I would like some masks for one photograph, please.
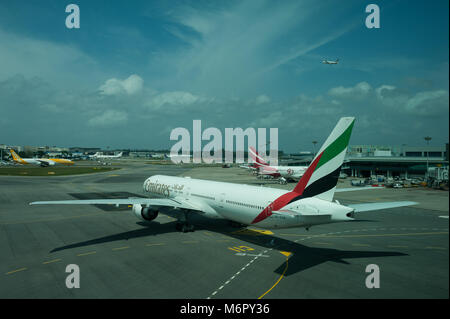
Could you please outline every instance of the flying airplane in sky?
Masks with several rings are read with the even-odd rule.
[[[74,165],[74,162],[70,160],[66,159],[56,158],[22,158],[18,155],[16,154],[14,150],[10,149],[10,152],[12,156],[14,162],[21,164],[27,164],[38,165],[44,167],[53,166],[57,164],[70,165]]]
[[[339,60],[339,59],[334,60],[336,61],[330,60],[323,60],[322,63],[325,64],[338,64]]]
[[[307,170],[308,166],[270,166],[258,153],[253,147],[249,147],[249,154],[259,169],[258,173],[262,175],[269,175],[275,177],[279,177],[281,182],[285,183],[289,180],[298,180],[302,177],[306,170]]]
[[[114,155],[103,155],[98,152],[91,156],[92,159],[113,159],[122,157],[123,153],[123,152],[118,153],[120,154]]]
[[[190,214],[196,213],[207,217],[225,219],[238,223],[267,229],[274,228],[303,227],[307,228],[316,225],[354,220],[354,213],[412,205],[417,203],[408,201],[343,205],[333,200],[334,192],[353,190],[355,188],[345,189],[336,189],[339,174],[346,152],[354,122],[354,117],[345,117],[340,119],[336,126],[319,151],[298,183],[292,191],[231,183],[161,175],[154,175],[145,180],[143,187],[144,192],[160,198],[97,199],[79,200],[45,201],[33,202],[29,205],[46,204],[95,204],[132,205],[132,211],[137,218],[146,221],[154,220],[160,211],[166,214],[172,214],[178,218],[176,229],[184,232],[193,231],[194,226],[188,222]]]

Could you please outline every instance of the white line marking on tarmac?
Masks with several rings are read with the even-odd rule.
[[[449,219],[449,216],[447,215],[445,216],[439,216],[439,218]]]
[[[259,257],[261,256],[257,255],[252,259],[252,260],[243,267],[235,274],[229,279],[221,286],[208,297],[207,298],[207,299],[211,299],[212,296],[216,295],[218,291],[222,289],[228,284],[237,276],[243,271],[252,263]]]

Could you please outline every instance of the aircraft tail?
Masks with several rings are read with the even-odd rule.
[[[338,122],[334,129],[320,149],[292,192],[298,193],[302,197],[316,197],[328,201],[332,201],[341,169],[343,163],[353,127],[355,119],[354,117],[343,117]]]
[[[10,152],[12,156],[14,161],[17,162],[22,163],[26,162],[18,155],[17,155],[13,149],[10,149]]]
[[[256,167],[258,167],[258,168],[262,166],[269,166],[269,165],[258,153],[254,148],[250,146],[249,149],[249,154],[254,162],[256,163]]]

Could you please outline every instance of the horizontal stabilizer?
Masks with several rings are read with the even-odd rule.
[[[401,207],[414,205],[418,204],[417,202],[407,201],[400,201],[396,202],[387,202],[373,203],[355,204],[351,204],[346,206],[353,208],[354,208],[356,213],[361,212],[377,210],[378,210]]]

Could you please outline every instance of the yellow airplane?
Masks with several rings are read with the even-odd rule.
[[[26,164],[38,165],[44,167],[53,166],[56,164],[70,165],[74,165],[74,162],[70,160],[65,159],[53,158],[48,159],[44,158],[22,158],[13,151],[15,150],[10,149],[10,152],[15,163]]]

